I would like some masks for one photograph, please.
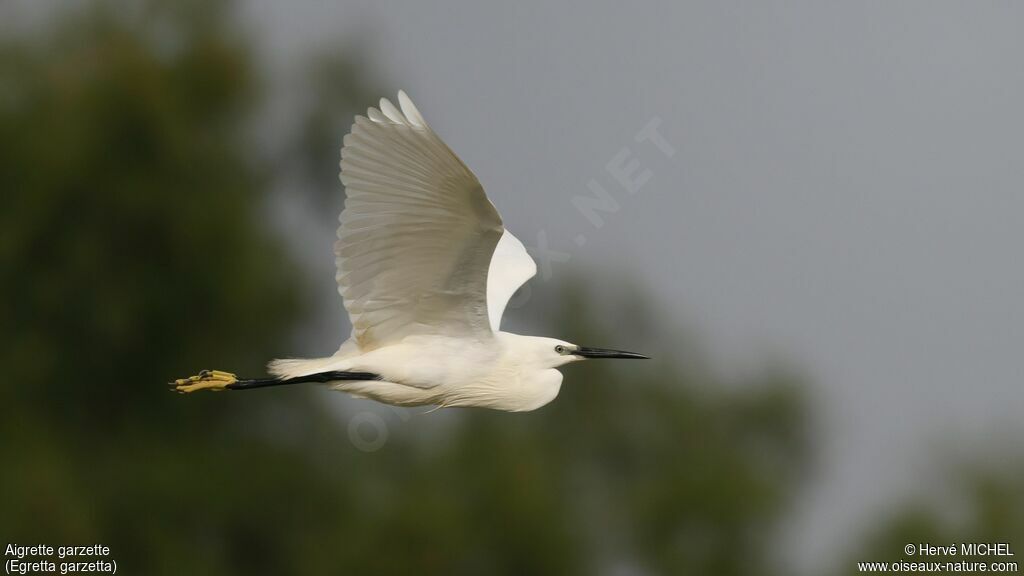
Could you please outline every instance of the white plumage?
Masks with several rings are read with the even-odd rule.
[[[397,405],[476,406],[513,411],[533,410],[556,398],[563,378],[557,367],[587,357],[644,358],[638,354],[581,347],[555,339],[517,335],[499,331],[504,308],[517,289],[537,272],[522,243],[503,227],[503,222],[475,176],[434,132],[406,94],[399,91],[400,110],[386,99],[356,118],[341,152],[341,179],[347,193],[335,248],[338,286],[352,325],[351,337],[330,358],[274,360],[268,367],[277,381],[239,381],[225,372],[178,381],[178,391],[206,388],[243,388],[246,382],[264,386],[316,379],[353,395]],[[377,378],[353,379],[352,372]],[[330,375],[342,373],[345,378],[336,380]],[[220,385],[204,385],[215,379]]]

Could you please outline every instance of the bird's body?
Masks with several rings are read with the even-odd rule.
[[[346,393],[396,405],[475,406],[511,411],[529,411],[545,405],[558,395],[563,377],[556,367],[585,358],[644,358],[639,354],[582,347],[555,339],[512,334],[498,330],[504,309],[514,292],[536,273],[536,266],[520,241],[507,230],[477,179],[433,131],[404,92],[399,92],[400,110],[386,99],[355,121],[342,149],[341,178],[347,192],[335,249],[338,286],[352,325],[352,335],[331,358],[274,360],[270,365],[271,379],[239,380],[227,372],[208,371],[173,383],[178,392],[202,389],[240,389],[319,381]]]
[[[356,396],[402,406],[434,405],[447,407],[464,406],[477,406],[510,411],[533,410],[553,400],[560,389],[562,373],[545,365],[540,345],[545,351],[563,343],[553,340],[540,344],[531,337],[504,332],[498,332],[479,340],[436,335],[409,336],[400,342],[373,350],[323,359],[278,361],[271,365],[271,372],[284,379],[297,378],[328,371],[373,373],[379,376],[379,380],[329,382],[332,387]]]

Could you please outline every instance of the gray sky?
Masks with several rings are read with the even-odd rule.
[[[247,7],[279,74],[286,78],[308,53],[357,37],[370,45],[370,62],[383,86],[408,90],[428,119],[481,178],[510,228],[533,248],[543,230],[550,248],[572,254],[572,265],[621,269],[624,265],[678,321],[691,323],[726,366],[754,365],[764,357],[787,357],[813,376],[823,438],[822,467],[787,535],[786,554],[802,568],[832,564],[855,531],[871,525],[891,500],[933,483],[934,457],[950,439],[976,447],[994,436],[1021,437],[1024,269],[1020,266],[1024,208],[1024,35],[1021,3],[871,2],[540,3],[259,1]],[[621,205],[599,230],[573,206],[572,197],[586,195],[594,179]],[[604,167],[624,148],[652,177],[635,196],[626,194]],[[676,153],[671,159],[633,136],[654,117]]]

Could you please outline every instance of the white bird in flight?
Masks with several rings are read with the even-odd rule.
[[[482,407],[510,411],[531,411],[554,400],[563,382],[559,366],[587,358],[647,358],[641,354],[580,346],[557,339],[513,334],[499,329],[503,312],[513,293],[536,273],[536,265],[520,241],[504,228],[501,218],[475,176],[427,124],[408,96],[399,91],[400,110],[387,99],[356,119],[341,148],[341,180],[347,192],[335,249],[338,286],[352,325],[351,336],[331,358],[273,360],[268,366],[272,378],[240,379],[228,372],[204,369],[199,375],[175,381],[172,388],[184,393],[203,389],[238,390],[311,382],[322,383],[355,396],[399,406]]]

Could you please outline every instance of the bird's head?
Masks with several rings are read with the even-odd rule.
[[[556,368],[563,365],[582,360],[604,358],[635,359],[649,359],[649,357],[632,352],[583,346],[551,338],[533,337],[528,337],[529,341],[527,353],[534,362],[546,368]]]

